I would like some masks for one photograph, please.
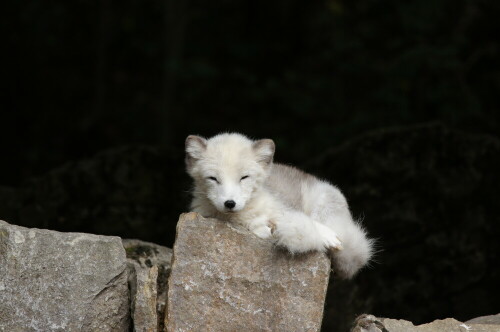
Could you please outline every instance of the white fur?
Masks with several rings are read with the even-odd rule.
[[[206,217],[212,217],[240,224],[246,227],[259,237],[264,238],[273,237],[278,245],[285,247],[292,253],[301,253],[311,251],[334,252],[334,269],[341,277],[350,278],[370,260],[373,250],[373,241],[367,238],[366,233],[360,225],[353,221],[345,198],[336,187],[294,168],[272,162],[275,147],[273,141],[268,139],[253,141],[240,134],[221,134],[207,140],[197,136],[189,136],[186,141],[186,162],[188,174],[194,179],[193,199],[190,208]],[[229,210],[223,203],[229,200],[234,201],[235,207]]]

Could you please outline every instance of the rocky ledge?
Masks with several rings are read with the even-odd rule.
[[[500,332],[500,322],[499,315],[479,317],[468,321],[464,323],[451,318],[440,320],[436,320],[430,323],[415,326],[413,323],[405,320],[401,320],[385,318],[378,318],[372,315],[365,314],[358,317],[355,321],[351,332],[469,332]]]
[[[330,271],[330,260],[321,253],[292,256],[276,248],[271,241],[259,239],[244,229],[213,219],[205,219],[194,213],[182,214],[177,227],[176,243],[173,250],[151,243],[135,240],[125,240],[115,237],[24,228],[0,221],[0,331],[10,332],[43,331],[134,331],[138,332],[185,331],[319,331],[321,327],[325,297]],[[500,315],[477,318],[464,323],[450,318],[416,326],[408,321],[361,315],[355,322],[352,332],[500,332]]]
[[[68,233],[20,227],[0,221],[0,331],[139,331],[143,332],[170,331],[320,331],[325,297],[330,271],[330,262],[325,255],[317,253],[292,256],[274,247],[271,241],[262,240],[245,230],[214,219],[205,219],[194,213],[180,215],[173,255],[171,249],[147,242],[81,233]]]

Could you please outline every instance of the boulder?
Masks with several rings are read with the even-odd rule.
[[[120,238],[78,233],[67,233],[38,229],[30,229],[12,225],[0,220],[0,331],[129,331],[129,293],[127,279],[126,257]]]
[[[413,323],[405,320],[392,319],[386,318],[378,318],[372,315],[367,315],[365,314],[358,317],[355,322],[351,332],[465,332],[469,331],[480,332],[496,332],[500,331],[498,325],[467,323],[460,322],[452,318],[448,318],[441,320],[436,320],[430,323],[415,326]]]
[[[131,312],[133,323],[134,331],[139,332],[149,332],[164,331],[164,324],[167,294],[167,281],[170,274],[172,254],[172,249],[148,242],[130,239],[124,239],[122,242],[126,252],[128,265],[130,270],[129,281],[131,292]]]
[[[500,312],[499,314],[493,315],[483,316],[472,319],[467,321],[466,323],[469,324],[485,324],[496,325],[500,325]]]
[[[293,256],[275,247],[271,241],[260,239],[245,229],[213,219],[206,219],[195,213],[182,214],[178,223],[168,292],[168,310],[166,324],[168,331],[320,331],[324,302],[330,271],[330,261],[323,253],[315,253]]]
[[[142,267],[136,263],[130,263],[129,267],[131,270],[130,272],[129,283],[131,291],[131,313],[133,328],[134,332],[157,332],[159,329],[158,323],[157,302],[157,288],[158,266],[146,267]]]

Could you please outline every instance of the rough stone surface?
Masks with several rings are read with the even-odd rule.
[[[131,270],[129,280],[131,287],[131,312],[134,330],[136,332],[158,332],[157,296],[157,288],[158,266],[146,267],[147,268],[141,267],[137,262],[133,262],[128,266]]]
[[[271,241],[259,239],[248,231],[214,219],[205,219],[195,213],[182,214],[178,223],[172,266],[172,272],[169,280],[167,329],[171,332],[180,331],[319,331],[322,322],[324,300],[330,272],[330,261],[324,254],[312,253],[293,257],[273,246]]]
[[[129,331],[129,296],[125,253],[120,238],[77,233],[63,233],[39,229],[30,229],[12,225],[0,220],[0,331],[11,332],[24,331]]]
[[[127,255],[127,259],[130,271],[129,281],[132,295],[131,298],[133,325],[136,332],[164,331],[164,323],[167,294],[167,281],[171,269],[172,249],[148,242],[130,239],[122,240]]]
[[[483,324],[500,325],[500,313],[495,315],[484,316],[478,317],[467,321],[466,323],[469,324]]]
[[[468,322],[464,323],[451,318],[440,320],[436,320],[430,323],[415,326],[413,323],[405,320],[401,320],[385,318],[378,318],[372,315],[367,315],[365,314],[358,317],[355,322],[351,332],[466,332],[470,331],[477,332],[500,332],[500,328],[498,325],[486,324],[475,324]]]

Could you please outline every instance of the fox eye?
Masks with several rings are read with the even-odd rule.
[[[249,178],[249,175],[244,175],[246,176],[241,177],[240,181],[244,180],[245,179]]]
[[[217,178],[212,176],[208,177],[208,179],[212,181],[219,183],[217,182],[219,182]]]

